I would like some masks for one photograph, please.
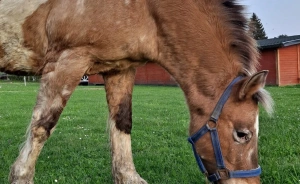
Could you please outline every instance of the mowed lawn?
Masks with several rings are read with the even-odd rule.
[[[187,141],[188,133],[189,115],[182,92],[179,87],[149,86],[135,86],[133,97],[133,119],[132,142],[133,155],[136,168],[140,175],[151,184],[187,184],[206,183],[204,178],[198,169],[190,145]],[[44,146],[36,166],[35,183],[39,184],[60,183],[73,184],[92,183],[107,184],[112,183],[110,154],[106,121],[108,113],[103,86],[78,86],[68,103],[61,117],[54,133]],[[274,116],[269,118],[265,111],[261,108],[259,143],[259,162],[263,170],[262,177],[262,183],[291,184],[300,183],[300,86],[292,87],[267,87],[273,97],[276,104]],[[26,140],[24,136],[30,119],[38,90],[38,83],[28,83],[26,87],[21,83],[0,82],[0,184],[8,183],[8,175],[10,166],[18,155],[20,144]]]

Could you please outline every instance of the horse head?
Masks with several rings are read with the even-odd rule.
[[[188,138],[193,147],[194,153],[200,169],[207,177],[210,182],[226,183],[230,184],[235,183],[260,183],[260,177],[261,169],[258,163],[258,151],[257,147],[258,143],[259,119],[259,109],[258,104],[260,101],[270,114],[272,110],[272,101],[267,92],[263,89],[268,71],[261,71],[251,76],[245,77],[237,77],[229,84],[223,93],[215,107],[210,117],[200,129],[195,131],[195,126],[191,126],[191,131],[194,134]]]

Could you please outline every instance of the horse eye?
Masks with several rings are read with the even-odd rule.
[[[234,130],[233,132],[233,136],[234,140],[240,143],[245,143],[249,141],[250,141],[250,140],[252,137],[252,132],[248,131],[250,130],[244,129],[242,130]]]

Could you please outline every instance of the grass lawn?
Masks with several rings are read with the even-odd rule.
[[[178,87],[149,86],[135,86],[133,97],[133,119],[132,142],[133,155],[136,168],[140,175],[150,183],[165,184],[171,184],[184,183],[188,184],[205,183],[205,179],[198,169],[190,145],[187,141],[189,117],[183,94]],[[105,92],[102,86],[79,86],[72,96],[59,121],[57,128],[53,135],[47,142],[39,158],[36,166],[35,183],[41,184],[58,183],[74,184],[91,183],[107,184],[112,183],[110,156],[106,122],[108,112],[105,97]],[[276,102],[274,117],[270,117],[261,109],[260,124],[259,149],[259,162],[263,170],[262,177],[262,183],[279,184],[291,184],[300,183],[300,86],[292,87],[267,87]],[[24,135],[30,120],[38,89],[38,83],[28,83],[26,87],[21,83],[14,83],[0,82],[0,184],[8,183],[9,168],[17,156],[20,144],[24,141]]]

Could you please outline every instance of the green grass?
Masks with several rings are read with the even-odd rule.
[[[150,183],[164,184],[189,183],[205,183],[204,178],[198,169],[190,146],[187,141],[189,117],[183,94],[178,87],[149,86],[135,86],[133,97],[133,119],[132,142],[133,155],[136,168],[140,175]],[[108,112],[105,97],[105,92],[102,86],[79,86],[72,96],[59,121],[58,127],[51,138],[47,142],[40,156],[36,166],[35,183],[47,184],[52,183],[81,183],[112,183],[110,155],[106,122]],[[300,177],[300,86],[293,87],[268,87],[276,103],[275,113],[273,117],[268,117],[264,110],[261,110],[260,123],[259,152],[260,162],[263,170],[262,183],[288,183],[292,184],[299,183]],[[18,155],[19,146],[24,140],[24,135],[30,120],[38,89],[38,83],[29,83],[26,87],[21,83],[0,83],[0,183],[8,183],[7,178],[10,166]]]

